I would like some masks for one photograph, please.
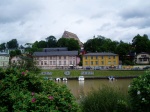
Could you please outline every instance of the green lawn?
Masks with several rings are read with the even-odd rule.
[[[91,72],[94,74],[92,75],[83,75],[86,76],[100,77],[103,76],[136,76],[141,75],[145,73],[145,71],[140,70],[136,71],[132,70],[42,70],[42,72],[50,72],[53,74],[51,75],[44,75],[42,76],[54,77],[52,78],[59,77],[63,77],[65,76],[64,72],[67,71],[71,72],[69,73],[71,74],[66,76],[69,77],[77,77],[83,74],[80,73],[87,72],[85,73],[89,72],[87,73]]]

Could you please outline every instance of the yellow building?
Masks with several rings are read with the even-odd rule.
[[[103,68],[118,67],[119,65],[119,56],[117,54],[105,52],[100,52],[102,53],[88,53],[83,56],[83,68],[89,67],[94,68],[98,67]]]

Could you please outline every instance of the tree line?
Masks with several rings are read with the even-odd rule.
[[[119,59],[121,60],[123,64],[134,64],[133,61],[134,55],[139,54],[137,53],[145,52],[150,53],[150,41],[147,35],[145,33],[143,36],[138,34],[134,37],[133,38],[131,43],[123,42],[122,39],[119,43],[119,41],[114,41],[109,38],[104,37],[99,35],[90,39],[89,39],[84,43],[83,44],[85,52],[110,52],[115,53],[119,55]],[[63,47],[67,47],[69,51],[73,50],[77,50],[80,51],[80,47],[78,41],[71,38],[61,38],[57,40],[56,37],[52,36],[48,36],[50,37],[45,38],[45,40],[36,41],[33,43],[26,43],[24,46],[22,45],[19,46],[17,39],[13,39],[5,43],[1,43],[0,46],[0,51],[5,50],[6,48],[10,49],[17,48],[25,48],[27,53],[31,54],[34,52],[38,51],[42,51],[43,48]],[[19,55],[20,53],[19,51],[15,51],[14,50],[13,55]]]

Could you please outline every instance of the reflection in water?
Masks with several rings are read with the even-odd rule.
[[[112,87],[116,87],[120,90],[127,93],[128,89],[128,85],[129,86],[131,81],[133,80],[131,79],[118,79],[111,81],[112,80],[102,79],[95,79],[93,80],[87,80],[81,81],[75,80],[71,80],[58,82],[58,83],[62,83],[67,85],[67,86],[71,91],[73,94],[77,99],[81,97],[84,93],[85,96],[86,94],[94,89],[98,89],[105,85],[108,86]]]

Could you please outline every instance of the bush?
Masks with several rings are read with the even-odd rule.
[[[131,105],[133,109],[133,112],[150,112],[150,74],[148,71],[146,74],[142,75],[137,78],[134,79],[131,84],[129,90],[130,99]]]
[[[97,89],[99,90],[94,90],[92,91],[86,96],[82,99],[81,100],[81,107],[83,112],[129,112],[129,110],[130,110],[127,96],[120,92],[118,89],[111,87],[104,86],[104,87]]]
[[[0,98],[0,112],[17,112],[21,111],[26,112],[35,112],[33,111],[40,112],[77,112],[78,110],[78,106],[73,95],[70,92],[65,85],[59,85],[54,82],[49,80],[45,80],[41,77],[28,71],[21,69],[20,70],[9,68],[10,69],[2,70],[0,72]]]

